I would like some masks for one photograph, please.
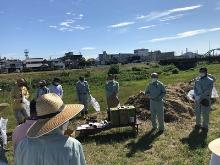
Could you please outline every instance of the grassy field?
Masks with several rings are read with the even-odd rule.
[[[219,127],[220,119],[220,103],[218,100],[214,106],[213,104],[210,120],[210,130],[207,137],[203,134],[193,131],[194,119],[188,120],[181,123],[172,123],[166,124],[166,132],[161,135],[155,132],[150,132],[151,128],[150,121],[143,121],[141,125],[139,134],[136,138],[133,135],[130,128],[113,129],[84,139],[79,139],[83,146],[87,162],[90,165],[95,165],[99,164],[104,165],[116,164],[123,165],[127,164],[131,165],[135,164],[142,165],[207,165],[210,158],[210,152],[207,147],[207,144],[214,139],[220,137],[220,131]],[[35,89],[34,84],[40,79],[45,79],[50,81],[57,76],[62,78],[64,90],[64,103],[76,103],[75,90],[75,84],[79,75],[86,75],[89,82],[92,95],[97,99],[101,106],[102,112],[98,115],[105,117],[105,109],[104,84],[108,67],[103,68],[96,68],[84,70],[60,71],[52,72],[32,73],[0,75],[0,87],[4,89],[0,96],[1,102],[10,102],[9,92],[14,80],[19,76],[25,77],[32,88],[30,90],[33,98]],[[120,91],[119,95],[121,103],[123,103],[127,100],[129,96],[137,93],[141,90],[143,90],[150,79],[148,77],[151,72],[156,71],[161,73],[160,80],[167,85],[174,85],[180,82],[187,82],[194,77],[198,75],[198,67],[187,71],[180,71],[179,74],[172,74],[173,66],[160,67],[156,65],[136,64],[128,65],[120,66],[120,73],[118,76],[118,80],[120,83]],[[217,77],[216,87],[220,93],[220,64],[203,64],[209,68],[209,72]],[[9,119],[8,126],[8,132],[12,132],[15,126],[15,122],[12,113],[11,106],[9,108],[1,112],[1,116]],[[7,152],[7,157],[11,165],[13,162],[13,155],[10,136],[7,148],[11,151]],[[92,109],[90,109],[90,114],[96,115]],[[72,123],[70,127],[74,127],[74,123]]]

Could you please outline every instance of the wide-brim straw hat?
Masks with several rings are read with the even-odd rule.
[[[84,107],[82,104],[67,104],[65,105],[62,100],[58,95],[53,93],[51,93],[43,95],[36,100],[36,108],[38,119],[29,129],[27,132],[27,137],[32,138],[37,138],[49,133],[62,125],[71,119],[79,113],[81,112]]]
[[[216,139],[211,142],[210,142],[208,146],[211,151],[215,154],[219,156],[220,156],[220,138]]]

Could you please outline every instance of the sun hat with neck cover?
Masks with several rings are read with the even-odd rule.
[[[64,104],[61,98],[56,94],[52,93],[48,93],[39,97],[36,101],[37,120],[29,129],[27,133],[27,137],[32,138],[37,138],[49,133],[62,125],[71,119],[79,113],[81,112],[84,107],[83,105],[79,104]]]

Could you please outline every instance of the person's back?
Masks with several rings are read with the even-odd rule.
[[[62,99],[63,94],[63,90],[61,85],[55,85],[51,84],[49,87],[49,89],[50,93],[54,93],[61,97]]]
[[[63,94],[63,90],[61,84],[60,86],[60,81],[62,81],[58,78],[54,78],[53,82],[52,83],[49,87],[50,93],[54,93],[61,97],[62,99]]]
[[[81,144],[79,141],[71,137],[68,137],[60,134],[55,130],[51,133],[38,138],[26,138],[22,140],[19,144],[16,149],[16,155],[20,154],[15,159],[15,165],[69,165],[83,165],[85,164],[85,160]],[[22,159],[25,158],[25,160]]]

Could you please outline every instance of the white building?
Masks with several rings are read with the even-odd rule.
[[[148,59],[149,54],[149,50],[147,49],[141,48],[143,49],[138,49],[134,50],[134,55],[136,56],[140,56],[141,60],[144,61]]]
[[[49,64],[51,68],[56,70],[56,69],[60,70],[58,69],[64,70],[65,69],[65,65],[63,61],[60,59],[51,59],[53,60],[48,60],[48,64]]]
[[[40,70],[44,68],[47,68],[48,66],[47,61],[45,59],[41,58],[27,58],[27,59],[23,61],[24,68],[28,70]]]

